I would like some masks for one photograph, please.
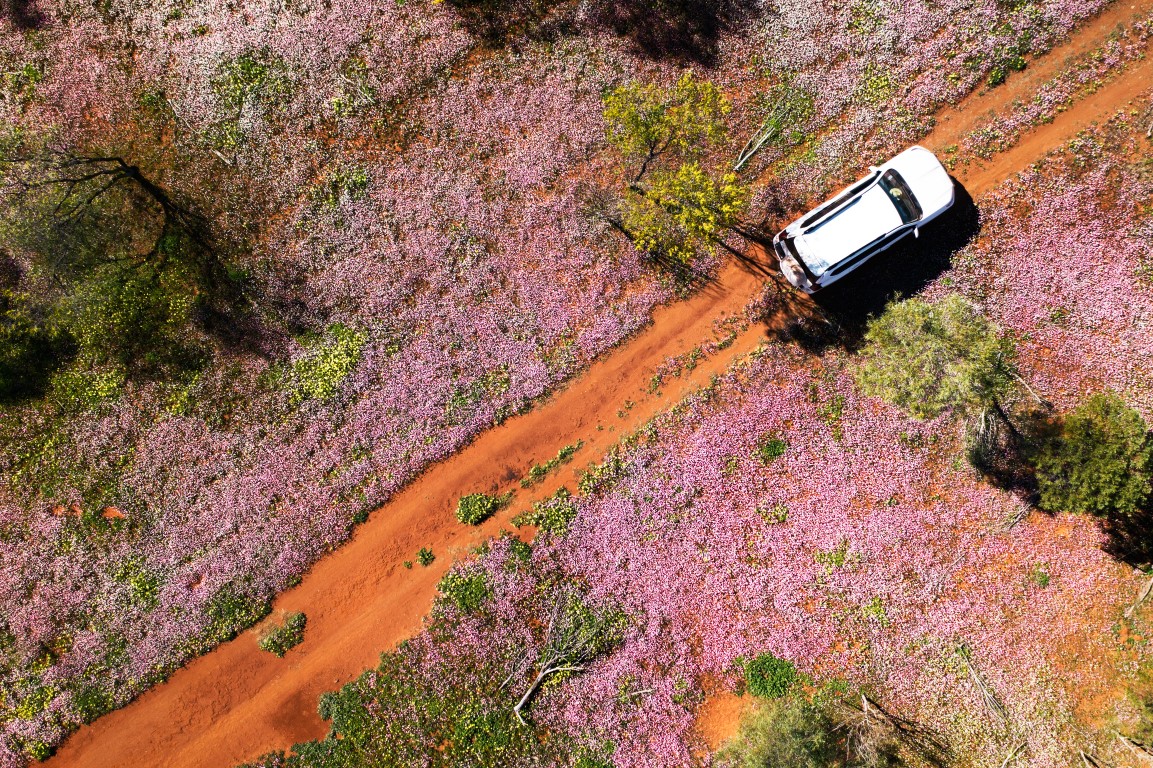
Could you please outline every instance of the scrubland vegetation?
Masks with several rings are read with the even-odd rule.
[[[1042,338],[1056,324],[1047,310],[1012,315],[1001,309],[1012,297],[980,263],[1038,238],[1077,237],[1083,251],[1146,237],[1143,211],[1153,192],[1142,165],[1129,164],[1135,126],[1121,122],[1007,186],[985,209],[989,224],[921,298],[894,303],[870,325],[859,352],[833,346],[817,358],[798,346],[768,343],[725,376],[645,427],[596,468],[580,496],[563,495],[566,521],[531,546],[505,537],[451,573],[428,631],[366,679],[405,679],[420,667],[437,680],[471,680],[472,657],[448,675],[440,665],[460,648],[485,648],[486,680],[502,681],[482,710],[502,727],[551,646],[544,631],[559,582],[583,584],[582,600],[620,617],[620,635],[536,693],[527,719],[536,736],[505,753],[526,757],[563,743],[558,765],[686,765],[694,762],[694,712],[706,694],[705,681],[719,679],[759,701],[715,763],[729,766],[980,765],[1025,759],[1036,765],[1065,765],[1081,753],[1127,766],[1134,753],[1111,729],[1139,741],[1146,728],[1148,607],[1131,607],[1140,587],[1131,567],[1149,562],[1136,531],[1149,481],[1147,427],[1138,409],[1147,393],[1123,372],[1074,351],[1105,348],[1117,326],[1100,324],[1090,269],[1066,283],[1067,297],[1087,297],[1060,319],[1061,333],[1079,334],[1081,347],[1059,346]],[[1007,212],[1053,205],[1057,188],[1080,204],[1077,218],[1045,216],[1034,228],[1006,238]],[[330,740],[298,749],[291,765],[343,765],[322,751],[350,748],[350,724],[334,717]],[[1094,172],[1075,174],[1091,158],[1101,173],[1126,174],[1134,204],[1101,201],[1091,194]],[[400,706],[405,697],[356,684],[335,695],[359,712]],[[1132,694],[1112,699],[1103,724],[1086,730],[1077,703],[1118,687]],[[1128,280],[1125,304],[1108,311],[1143,316],[1153,299],[1148,287]],[[461,763],[479,764],[508,737],[495,734],[467,742]],[[387,753],[390,714],[354,738]],[[1035,345],[1049,343],[1067,355],[1056,367],[1040,367]],[[413,755],[436,758],[440,728],[429,728],[424,748],[404,742]],[[1139,244],[1124,269],[1138,271],[1149,255]],[[1016,281],[1049,266],[1020,260]],[[1092,376],[1100,395],[1066,384]],[[416,661],[417,649],[437,648],[434,662]],[[1003,489],[1004,480],[1026,476],[1034,484]],[[925,377],[944,384],[922,394]],[[1012,476],[995,471],[1014,461]]]
[[[1098,0],[760,7],[759,3],[311,2],[101,4],[15,3],[0,24],[0,739],[0,767],[46,758],[65,737],[268,615],[271,600],[421,470],[522,409],[646,324],[651,308],[693,289],[728,255],[862,166],[923,136],[937,107],[1002,80],[1102,6]],[[1137,127],[1118,123],[982,201],[981,232],[919,299],[894,304],[867,329],[863,347],[833,345],[820,354],[776,341],[637,433],[584,477],[517,519],[542,531],[533,546],[505,536],[450,572],[426,630],[320,704],[333,736],[263,760],[269,766],[562,764],[586,767],[685,765],[702,760],[692,722],[709,680],[770,697],[718,762],[735,765],[825,765],[831,760],[1000,762],[1022,743],[1032,765],[1064,765],[1080,750],[1121,750],[1113,737],[1078,725],[1075,699],[1119,683],[1138,688],[1149,618],[1136,610],[1123,640],[1114,627],[1148,554],[1149,443],[1150,171],[1133,150]],[[306,620],[297,613],[261,641],[278,656],[300,641]],[[459,520],[476,525],[505,502],[480,493],[460,499]],[[729,171],[741,142],[764,122],[768,143],[739,174]],[[1137,739],[1148,726],[1135,702],[1116,705],[1108,720]],[[572,458],[563,453],[527,471],[528,486]],[[1050,639],[1063,636],[1081,654],[1073,664]],[[413,553],[423,567],[443,553]]]

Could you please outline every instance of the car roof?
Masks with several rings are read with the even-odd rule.
[[[833,266],[882,236],[901,226],[903,222],[895,206],[886,193],[879,185],[873,184],[853,200],[814,226],[805,230],[796,238],[795,243],[802,257],[812,273],[819,276]]]

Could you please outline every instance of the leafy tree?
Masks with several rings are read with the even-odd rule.
[[[621,223],[630,233],[637,249],[647,253],[662,254],[676,262],[687,265],[701,248],[719,240],[724,231],[735,226],[747,207],[749,199],[749,188],[738,181],[735,174],[728,173],[718,178],[711,177],[697,162],[690,162],[670,171],[659,171],[653,174],[650,182],[623,202],[621,208]]]
[[[687,266],[699,252],[712,250],[726,231],[736,229],[749,201],[749,189],[730,173],[712,173],[700,162],[709,147],[723,141],[727,132],[723,121],[731,107],[715,85],[697,79],[688,71],[670,88],[634,82],[618,87],[605,96],[604,109],[607,140],[621,154],[627,177],[620,202],[605,218],[631,239],[637,249],[680,267]]]
[[[1148,426],[1140,414],[1113,392],[1096,393],[1067,416],[1058,436],[1043,446],[1036,459],[1036,466],[1041,505],[1044,509],[1083,512],[1105,516],[1131,516],[1144,505],[1150,494],[1153,469],[1153,444],[1150,440]]]
[[[656,85],[632,82],[614,89],[605,97],[604,112],[607,139],[628,161],[640,163],[631,182],[639,182],[656,161],[671,157],[682,160],[699,156],[706,145],[722,142],[727,134],[723,120],[730,112],[731,106],[717,87],[706,81],[698,81],[691,72],[685,72],[669,90]]]
[[[934,304],[916,299],[891,302],[880,316],[870,321],[865,337],[866,344],[857,373],[857,383],[866,394],[881,397],[919,418],[932,418],[949,408],[967,415],[992,410],[1004,415],[1002,404],[1017,378],[1014,366],[1015,346],[994,324],[980,314],[975,307],[957,294],[950,294]]]

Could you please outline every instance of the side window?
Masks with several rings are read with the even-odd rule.
[[[811,225],[840,208],[853,199],[865,189],[872,184],[876,177],[875,173],[870,174],[825,203],[815,209],[799,223],[801,230]]]

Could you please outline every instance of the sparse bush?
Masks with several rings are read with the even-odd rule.
[[[454,605],[463,613],[470,613],[476,611],[492,595],[492,589],[483,572],[476,572],[467,574],[455,569],[445,575],[438,584],[437,588],[443,598]]]
[[[575,443],[568,445],[559,450],[556,456],[542,464],[534,464],[530,469],[527,475],[520,482],[521,487],[528,488],[544,479],[548,474],[560,466],[570,461],[575,454],[584,444],[584,440],[579,440]]]
[[[753,695],[765,698],[776,699],[785,695],[797,678],[796,668],[790,661],[776,657],[772,653],[766,652],[745,663],[744,672],[746,687]]]
[[[293,612],[286,616],[283,624],[272,626],[263,632],[259,639],[258,644],[261,649],[274,654],[279,657],[283,657],[289,650],[302,642],[307,621],[306,615],[301,612]]]
[[[1153,446],[1149,438],[1148,427],[1141,415],[1113,392],[1095,394],[1067,416],[1058,436],[1043,446],[1036,459],[1037,478],[1041,507],[1047,510],[1081,512],[1104,516],[1131,516],[1146,503],[1151,489],[1150,474],[1153,469]]]
[[[721,749],[717,757],[719,765],[725,768],[838,768],[843,765],[842,740],[836,730],[836,725],[825,709],[799,697],[760,702],[757,707],[742,718],[738,734]]]
[[[489,518],[507,504],[511,498],[511,493],[501,496],[495,496],[483,493],[475,493],[464,496],[459,500],[456,512],[457,520],[468,525],[479,525]]]
[[[428,567],[436,560],[435,556],[431,549],[427,547],[422,547],[417,554],[417,559],[421,566]]]

